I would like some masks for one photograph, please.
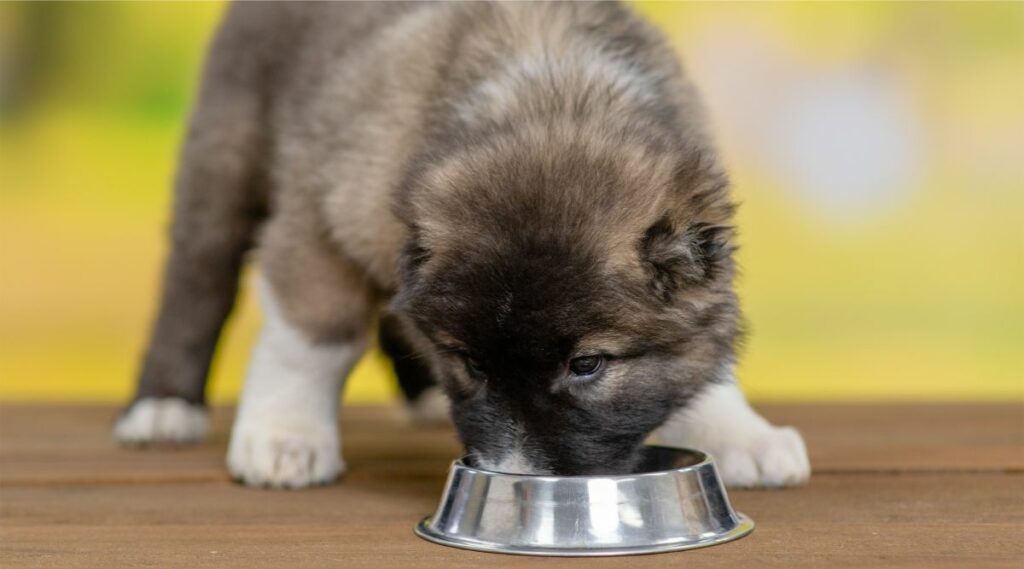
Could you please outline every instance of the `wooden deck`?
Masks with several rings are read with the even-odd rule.
[[[113,408],[74,406],[6,406],[0,407],[0,567],[6,569],[39,567],[98,568],[147,567],[347,567],[444,568],[515,567],[659,568],[664,567],[1024,567],[1024,406],[1018,405],[778,405],[761,407],[769,418],[801,428],[808,442],[815,471],[809,486],[789,491],[731,491],[733,504],[758,522],[753,534],[734,543],[693,551],[626,558],[590,559],[539,559],[469,552],[431,544],[414,537],[411,526],[435,508],[448,462],[459,450],[451,432],[410,427],[393,408],[346,408],[343,424],[348,473],[343,481],[330,487],[299,491],[252,490],[231,483],[222,465],[232,410],[216,409],[214,436],[210,442],[192,449],[136,451],[120,449],[109,438]]]

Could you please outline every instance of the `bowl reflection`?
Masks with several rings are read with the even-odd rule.
[[[463,459],[454,461],[436,514],[421,521],[415,533],[428,540],[453,547],[514,554],[568,556],[596,556],[650,553],[702,547],[736,539],[752,531],[754,522],[733,510],[712,459],[700,451],[667,447],[648,446],[639,472],[627,475],[605,476],[560,476],[509,474],[474,468]]]

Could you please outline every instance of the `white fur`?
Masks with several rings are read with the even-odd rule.
[[[228,450],[227,465],[232,474],[249,485],[296,488],[331,482],[344,470],[337,421],[340,391],[348,373],[364,350],[355,344],[317,345],[284,320],[277,306],[270,287],[261,282],[261,296],[264,318],[263,328],[253,352]]]
[[[547,472],[537,468],[528,461],[523,453],[521,448],[516,447],[502,456],[500,460],[496,462],[477,456],[476,461],[477,465],[482,469],[497,472],[517,474],[546,474]]]
[[[519,439],[515,445],[502,454],[500,459],[494,460],[483,456],[478,452],[474,454],[474,458],[477,465],[482,469],[505,473],[516,474],[527,474],[536,475],[549,474],[550,470],[540,469],[530,462],[523,451],[523,443],[522,434],[520,431]]]
[[[166,398],[143,398],[137,401],[117,420],[114,431],[115,438],[120,442],[127,444],[171,443],[182,444],[197,442],[203,439],[207,431],[207,418],[205,409],[199,405],[193,405],[183,399],[175,397]]]
[[[423,391],[416,400],[408,405],[408,411],[411,422],[422,425],[442,425],[451,423],[449,411],[450,403],[440,386],[432,386]]]
[[[703,450],[713,456],[725,484],[737,487],[780,487],[805,483],[810,475],[810,466],[805,445],[800,433],[792,427],[777,427],[770,424],[752,409],[731,376],[727,383],[711,385],[689,405],[675,414],[655,435],[666,444]]]

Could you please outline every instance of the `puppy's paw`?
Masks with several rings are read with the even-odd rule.
[[[810,477],[810,466],[803,438],[797,430],[791,427],[776,427],[767,425],[762,429],[758,429],[721,441],[706,450],[711,453],[719,469],[720,474],[726,485],[734,487],[781,487],[805,484]]]
[[[236,479],[250,486],[294,489],[331,483],[344,471],[344,464],[340,457],[339,437],[333,425],[326,428],[300,427],[273,429],[257,426],[236,425],[229,446],[227,461],[228,469]]]
[[[803,484],[809,479],[811,469],[805,444],[799,432],[791,427],[776,427],[757,414],[750,406],[734,382],[709,385],[692,403],[675,414],[658,432],[659,438],[667,444],[704,450],[714,458],[721,476],[726,485],[734,487],[779,487]]]
[[[132,445],[165,444],[187,444],[202,441],[207,431],[207,415],[204,407],[189,403],[183,399],[175,397],[165,398],[143,398],[132,404],[116,422],[114,429],[114,438],[124,444]]]

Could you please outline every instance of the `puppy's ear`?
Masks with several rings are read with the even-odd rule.
[[[717,225],[699,222],[678,229],[666,215],[647,230],[639,245],[641,257],[648,271],[652,291],[665,302],[670,302],[679,289],[709,283],[728,265],[733,248],[729,241],[732,234],[732,227],[727,225]]]

